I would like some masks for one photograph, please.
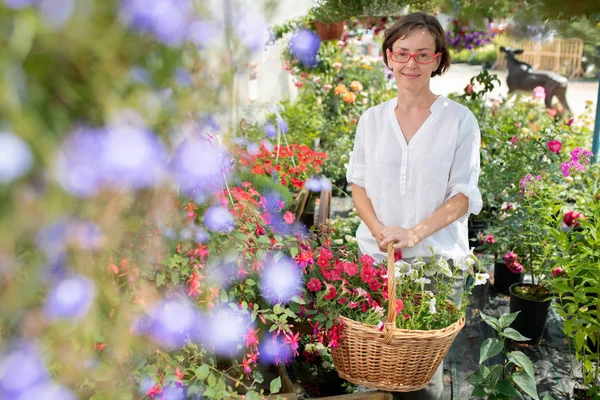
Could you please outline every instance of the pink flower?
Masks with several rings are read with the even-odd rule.
[[[553,117],[555,117],[557,114],[557,110],[553,108],[549,109],[547,111],[548,116]]]
[[[396,299],[396,313],[398,313],[404,310],[404,304],[402,300],[398,299],[397,301]]]
[[[394,251],[394,261],[396,262],[402,260],[402,250],[400,249],[398,249]]]
[[[353,309],[357,307],[360,303],[359,302],[351,301],[350,301],[348,305],[351,309]]]
[[[473,90],[473,85],[469,84],[465,87],[465,90],[466,94],[472,94]]]
[[[373,292],[378,292],[381,288],[382,285],[381,282],[375,279],[368,283],[369,287],[369,289]]]
[[[521,127],[521,123],[515,123],[515,127],[520,128]]]
[[[322,286],[320,280],[319,280],[316,278],[311,278],[308,283],[307,285],[307,289],[310,291],[315,292],[320,291]]]
[[[557,267],[553,269],[551,273],[553,277],[555,277],[563,274],[564,272],[564,271],[561,267]]]
[[[332,300],[333,299],[337,296],[337,292],[336,288],[332,285],[327,283],[325,283],[327,290],[326,294],[324,297],[324,299],[328,300]]]
[[[287,211],[284,215],[283,217],[284,221],[288,224],[292,224],[293,223],[295,219],[295,215],[289,211]]]
[[[376,325],[376,329],[380,331],[383,331],[384,329],[384,323],[382,321],[378,321],[380,322]]]
[[[511,145],[514,145],[517,141],[518,140],[516,136],[513,136],[510,141]]]
[[[330,84],[325,84],[324,86],[323,84],[323,89],[328,90],[332,89],[332,85]]]
[[[567,125],[570,126],[574,123],[574,118],[572,117],[567,121]]]
[[[363,268],[360,274],[361,275],[361,279],[366,283],[370,283],[377,275],[377,271],[375,268],[371,267],[363,267]]]
[[[544,87],[540,86],[538,86],[533,89],[533,96],[535,99],[544,100],[546,96],[546,95]]]
[[[496,243],[495,242],[495,239],[493,235],[487,235],[485,239],[487,243],[492,244]]]
[[[508,269],[512,272],[518,274],[523,272],[524,270],[524,268],[520,263],[516,262],[510,265],[507,265]]]
[[[371,256],[367,255],[364,255],[360,257],[360,261],[363,268],[372,267],[375,261]]]
[[[346,262],[345,264],[344,262],[344,270],[347,275],[351,277],[356,275],[358,272],[358,266],[355,264],[350,262]]]
[[[510,251],[505,254],[503,258],[506,264],[507,265],[511,265],[517,262],[518,261],[518,257],[514,252]]]
[[[549,149],[552,153],[557,154],[561,151],[562,147],[562,143],[561,142],[556,140],[552,140],[547,143],[547,145]]]
[[[568,177],[570,174],[570,170],[571,164],[567,162],[563,162],[560,167],[561,170],[564,176],[564,177]]]
[[[248,347],[256,346],[259,344],[259,340],[257,336],[259,329],[253,330],[251,327],[247,332],[245,336],[245,346]]]
[[[568,227],[579,226],[579,221],[577,220],[582,219],[582,214],[579,212],[574,211],[570,211],[564,214],[563,221]]]

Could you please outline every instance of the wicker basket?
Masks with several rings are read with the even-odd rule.
[[[373,326],[360,323],[344,317],[340,318],[345,324],[339,346],[333,350],[333,361],[340,377],[356,384],[387,391],[406,392],[419,390],[427,386],[457,335],[465,324],[464,316],[458,321],[443,329],[427,331],[397,329],[395,324],[396,316],[396,285],[394,275],[394,264],[393,245],[389,244],[387,257],[388,263],[388,315],[383,332]]]

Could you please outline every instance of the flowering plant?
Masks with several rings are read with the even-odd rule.
[[[377,264],[371,256],[363,255],[359,259],[343,249],[333,252],[329,245],[323,245],[315,251],[316,262],[302,265],[306,290],[306,298],[308,305],[307,317],[314,327],[316,338],[332,347],[337,346],[342,328],[338,317],[341,316],[383,329],[388,302],[387,280],[388,266],[384,263]],[[397,314],[396,327],[404,329],[432,330],[449,326],[461,318],[467,303],[467,291],[463,292],[460,298],[452,298],[453,288],[456,282],[460,282],[476,262],[476,258],[471,255],[451,263],[433,255],[425,259],[418,257],[411,264],[402,260],[401,250],[394,253],[395,262],[394,271],[397,282],[397,291],[396,308]],[[476,278],[476,284],[484,284],[487,278],[480,273]],[[449,299],[461,305],[448,303]]]
[[[475,49],[475,48],[489,44],[496,34],[489,29],[489,25],[487,30],[478,30],[470,24],[465,26],[455,19],[451,23],[446,32],[446,42],[452,47],[458,50],[466,49],[471,50]]]

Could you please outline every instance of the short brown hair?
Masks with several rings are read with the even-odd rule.
[[[393,51],[392,47],[395,41],[404,37],[414,30],[419,29],[425,29],[433,35],[435,42],[435,53],[441,52],[440,63],[437,69],[433,72],[431,76],[441,75],[450,67],[451,61],[448,46],[445,38],[445,34],[443,28],[435,17],[421,12],[404,15],[389,28],[385,32],[382,47],[383,56],[385,65],[389,68],[387,57],[387,50]]]

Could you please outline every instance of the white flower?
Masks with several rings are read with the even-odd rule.
[[[490,277],[490,275],[486,273],[477,273],[475,276],[475,280],[474,285],[476,286],[485,284]]]
[[[434,295],[432,291],[424,291],[424,293],[426,296],[427,297],[434,297]]]
[[[374,306],[374,311],[381,316],[385,315],[384,314],[384,309],[380,306],[376,306],[375,308]]]
[[[438,268],[439,268],[439,272],[443,273],[444,275],[448,277],[452,277],[452,272],[448,262],[445,260],[441,258],[440,258],[437,264]]]
[[[429,308],[431,315],[436,314],[436,298],[434,297],[432,297],[429,303]]]
[[[344,241],[343,239],[336,239],[332,241],[334,242],[333,243],[337,245],[343,245]]]
[[[424,285],[431,283],[431,280],[425,277],[420,277],[422,278],[415,279],[414,282],[421,285],[421,288],[424,288]]]
[[[420,256],[417,256],[414,260],[412,264],[413,268],[415,268],[419,269],[423,268],[426,264]]]
[[[395,270],[394,277],[397,279],[405,276],[409,274],[412,270],[411,265],[406,262],[402,260],[400,260],[395,263]]]
[[[418,271],[414,269],[412,269],[406,273],[406,277],[407,277],[414,280],[418,275]]]

